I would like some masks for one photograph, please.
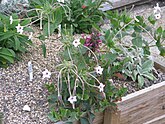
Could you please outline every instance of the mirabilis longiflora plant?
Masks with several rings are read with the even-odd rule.
[[[82,39],[72,37],[72,27],[71,25],[71,32],[67,31],[67,29],[64,30],[65,34],[66,35],[62,36],[61,43],[62,43],[60,55],[61,60],[62,60],[60,64],[55,67],[59,70],[57,82],[57,86],[47,85],[48,90],[53,89],[52,93],[54,93],[50,96],[50,100],[52,100],[51,97],[56,97],[50,113],[49,118],[53,121],[60,121],[60,120],[68,122],[74,122],[75,120],[86,121],[91,122],[95,118],[93,113],[100,110],[104,110],[104,108],[112,103],[112,101],[117,101],[121,96],[124,93],[125,89],[119,89],[115,88],[110,85],[110,81],[106,81],[102,82],[103,74],[107,69],[102,68],[102,64],[98,58],[99,47],[94,48],[95,46],[85,44],[87,43],[84,34]],[[100,33],[93,32],[92,35],[97,35],[98,39],[91,37],[93,39],[90,39],[91,43],[96,40],[101,40],[99,39]],[[86,118],[92,119],[90,121]]]

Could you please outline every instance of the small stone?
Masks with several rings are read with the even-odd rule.
[[[30,107],[27,105],[26,104],[23,108],[24,111],[26,111],[30,112]]]

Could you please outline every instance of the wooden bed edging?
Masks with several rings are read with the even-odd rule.
[[[112,7],[111,5],[107,3],[108,4],[103,4],[102,6],[104,7],[99,9],[103,11],[114,10],[116,9],[120,10],[124,8],[128,8],[132,6],[140,5],[151,2],[152,1],[154,0],[116,0],[118,1],[112,2]],[[112,0],[108,0],[110,1]]]
[[[124,97],[122,97],[122,101],[117,103],[118,109],[118,111],[114,111],[106,109],[104,113],[104,123],[102,124],[165,124],[165,81],[162,82],[157,84],[155,84],[147,88],[137,91],[134,93],[132,93]],[[164,72],[165,72],[165,68],[164,64],[154,59],[155,63],[155,67],[160,69]]]

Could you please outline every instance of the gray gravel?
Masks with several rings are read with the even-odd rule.
[[[5,115],[4,122],[5,120],[5,124],[50,124],[50,123],[47,117],[48,110],[47,95],[47,91],[45,87],[46,82],[47,83],[56,83],[54,79],[52,78],[48,80],[43,80],[42,77],[42,72],[46,67],[50,72],[55,72],[51,77],[55,77],[56,71],[55,71],[54,67],[58,61],[58,60],[55,53],[57,52],[59,46],[59,40],[53,41],[46,41],[47,51],[47,58],[42,57],[42,51],[40,47],[39,46],[41,45],[39,41],[38,40],[34,38],[33,41],[35,41],[36,48],[29,48],[30,52],[25,54],[22,61],[17,62],[6,69],[0,69],[0,85],[1,83],[0,90],[0,102],[1,100],[0,107],[0,111],[3,111]],[[27,67],[28,61],[32,60],[34,75],[34,80],[30,83],[29,78]],[[22,110],[24,105],[28,105],[31,109],[31,111],[30,112],[26,112]],[[52,36],[55,38],[56,36],[57,35]]]
[[[58,50],[60,45],[59,40],[46,41],[47,51],[47,58],[43,58],[42,53],[42,51],[40,47],[41,43],[36,39],[34,37],[33,42],[34,40],[35,47],[29,48],[30,52],[25,54],[22,61],[17,62],[6,69],[0,69],[0,111],[3,111],[5,115],[4,122],[5,120],[5,124],[51,124],[51,123],[47,117],[48,111],[47,95],[47,91],[44,87],[46,83],[56,83],[56,69],[55,71],[54,67],[59,61],[56,54]],[[31,83],[29,80],[28,72],[27,68],[27,64],[30,60],[32,61],[34,72],[34,79]],[[137,9],[138,8],[133,9],[133,13],[140,14],[146,13],[147,14],[143,16],[147,16],[152,10],[153,9],[144,6],[143,8]],[[50,72],[55,72],[55,73],[51,76],[55,78],[52,78],[48,80],[42,80],[42,72],[46,67]],[[161,26],[165,27],[165,16],[163,13],[163,17],[158,23],[158,25],[163,25]],[[30,112],[26,112],[22,110],[24,105],[28,105],[31,109],[31,111]],[[157,51],[153,53],[157,55]],[[56,35],[54,35],[53,38],[56,38]],[[164,59],[160,60],[164,62]],[[37,33],[34,35],[37,36]]]

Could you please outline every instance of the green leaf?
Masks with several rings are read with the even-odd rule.
[[[17,36],[15,34],[14,38],[15,42],[14,40],[15,46],[15,50],[18,50],[20,47],[20,42]]]
[[[132,77],[133,81],[136,81],[136,79],[138,72],[135,70],[133,70],[133,74]]]
[[[104,59],[110,64],[116,60],[117,59],[117,55],[112,53],[107,53],[102,55],[102,59]]]
[[[87,118],[83,117],[81,117],[80,120],[81,124],[90,124]]]
[[[41,46],[44,57],[45,59],[46,57],[46,46],[42,41],[42,45]]]
[[[21,22],[21,26],[24,26],[30,24],[31,20],[32,19],[26,19]]]
[[[149,78],[147,79],[153,80],[157,78],[151,73],[146,73],[144,74],[143,75],[143,76]]]
[[[14,59],[15,55],[14,53],[13,55],[14,51],[12,52],[10,51],[13,51],[6,48],[2,48],[1,50],[0,48],[0,58],[2,57],[3,58],[11,63],[14,63]],[[1,61],[2,60],[0,60],[0,61]]]
[[[50,27],[50,34],[51,35],[58,26],[58,25],[53,24],[55,23],[50,23],[50,26],[48,29],[48,22],[46,23],[45,24],[43,28],[43,32],[45,36],[49,36],[48,31]]]
[[[133,39],[132,38],[132,43],[133,45],[138,47],[142,47],[142,45],[143,41],[141,37],[137,37]]]
[[[142,65],[142,72],[145,73],[152,70],[153,66],[154,66],[154,64],[152,60],[149,60],[145,61]]]
[[[52,113],[49,113],[48,116],[49,119],[54,122],[58,122],[57,121],[54,117]]]
[[[9,31],[2,34],[4,35],[0,37],[0,41],[6,40],[7,39],[13,36],[14,34],[15,33]]]
[[[59,7],[58,6],[54,13],[55,21],[54,19],[54,24],[58,26],[62,21],[62,13],[63,13],[61,8]]]
[[[160,54],[161,56],[165,56],[165,47],[160,47],[159,50],[160,50]]]
[[[143,76],[138,75],[138,86],[141,88],[144,84],[144,80]]]
[[[152,24],[154,25],[156,21],[154,17],[154,15],[153,17],[152,15],[148,17],[148,21]]]
[[[159,27],[156,31],[157,34],[162,34],[163,30],[162,27]]]

